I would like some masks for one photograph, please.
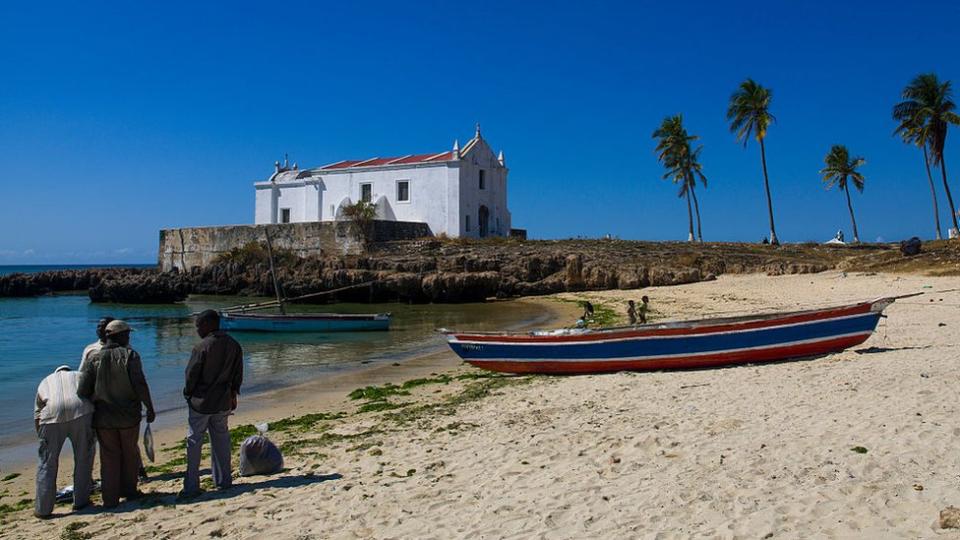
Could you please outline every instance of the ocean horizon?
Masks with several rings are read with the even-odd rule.
[[[37,273],[47,271],[70,270],[78,270],[98,268],[153,268],[158,265],[155,263],[104,263],[100,264],[48,264],[16,265],[0,265],[0,276],[18,273]]]

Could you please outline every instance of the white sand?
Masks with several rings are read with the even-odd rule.
[[[698,371],[545,378],[496,390],[496,395],[462,405],[453,416],[429,416],[404,429],[374,413],[352,415],[331,428],[342,435],[377,428],[387,431],[364,440],[376,446],[349,451],[358,441],[317,449],[327,457],[289,456],[286,474],[237,480],[239,486],[224,494],[210,494],[193,503],[143,509],[134,502],[119,513],[95,513],[46,521],[23,518],[0,529],[3,538],[56,538],[69,522],[84,521],[94,538],[265,538],[684,538],[693,536],[735,538],[905,538],[960,537],[936,527],[939,510],[960,503],[960,418],[957,414],[960,349],[960,292],[912,298],[892,306],[873,337],[857,349],[809,361]],[[656,318],[806,306],[918,291],[960,288],[960,279],[826,273],[801,276],[726,276],[714,282],[677,287],[586,294],[593,300],[651,297]],[[459,385],[421,387],[415,398],[434,402],[459,390]],[[174,480],[147,483],[146,490],[173,493],[180,485]],[[335,480],[306,473],[343,475]]]

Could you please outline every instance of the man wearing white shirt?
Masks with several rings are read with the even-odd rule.
[[[94,407],[92,403],[78,396],[79,373],[70,370],[69,366],[64,365],[57,368],[54,373],[46,377],[39,385],[36,396],[34,418],[40,445],[36,484],[35,515],[45,519],[52,514],[56,500],[56,485],[60,453],[66,439],[70,440],[74,455],[74,509],[79,510],[89,505],[92,485],[92,473],[95,443],[95,437],[92,426]]]
[[[115,319],[112,317],[105,317],[99,320],[96,330],[96,333],[98,340],[86,346],[83,351],[81,357],[81,361],[78,372],[83,370],[84,365],[92,354],[99,352],[102,349],[106,342],[105,329],[108,324]]]

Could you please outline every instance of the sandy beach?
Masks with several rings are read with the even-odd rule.
[[[174,499],[181,483],[175,466],[142,487],[148,496],[107,514],[96,509],[71,516],[59,505],[56,519],[40,522],[24,511],[5,514],[0,532],[4,538],[262,538],[623,538],[909,538],[960,537],[937,526],[940,509],[960,503],[960,428],[955,364],[960,358],[960,291],[960,278],[829,272],[784,276],[722,276],[715,281],[665,288],[566,294],[540,301],[562,311],[558,321],[576,309],[564,300],[585,299],[622,312],[625,299],[650,296],[653,321],[807,307],[921,291],[930,293],[893,304],[873,336],[856,349],[806,361],[708,370],[565,377],[488,377],[446,353],[420,359],[399,374],[386,365],[360,379],[314,383],[268,398],[243,403],[232,425],[299,416],[269,436],[285,449],[287,471],[274,475],[237,479],[234,488],[183,502]],[[32,499],[32,470],[0,484],[1,504],[15,504],[25,490]],[[183,433],[172,428],[162,431],[160,457],[168,460],[182,457],[174,446]],[[355,388],[376,385],[381,390],[354,401],[346,395]]]

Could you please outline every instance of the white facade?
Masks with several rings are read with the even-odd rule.
[[[511,227],[511,217],[507,207],[507,170],[502,152],[497,157],[482,137],[478,125],[475,137],[460,150],[456,142],[452,150],[440,153],[340,162],[313,169],[289,169],[276,164],[276,171],[269,180],[255,183],[256,197],[255,224],[315,221],[334,221],[341,217],[341,209],[365,197],[377,206],[377,219],[427,223],[434,235],[444,234],[453,237],[509,236]]]

